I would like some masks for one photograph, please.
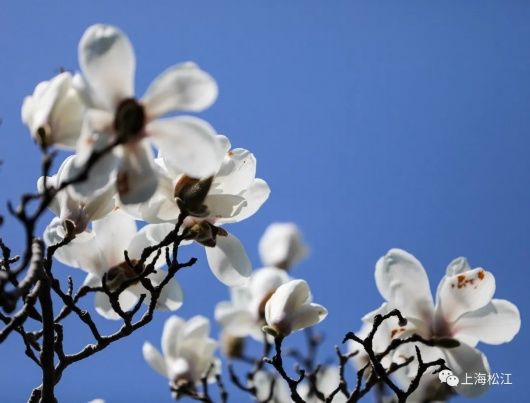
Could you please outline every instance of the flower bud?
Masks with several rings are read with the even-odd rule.
[[[262,260],[265,265],[281,268],[286,270],[303,258],[307,253],[307,247],[305,244],[301,233],[296,225],[292,223],[272,223],[265,231],[259,243],[259,252]]]
[[[78,91],[72,84],[72,75],[68,72],[63,72],[50,80],[39,83],[31,96],[27,96],[24,100],[21,112],[22,121],[27,125],[33,138],[43,147],[54,145],[66,148],[74,148],[81,132],[82,121],[85,108]]]
[[[272,334],[276,333],[279,336],[284,337],[295,331],[300,330],[318,323],[326,317],[328,312],[323,306],[317,304],[311,303],[311,296],[308,284],[303,280],[292,280],[282,285],[276,290],[267,303],[265,307],[265,317],[267,325],[265,332]]]

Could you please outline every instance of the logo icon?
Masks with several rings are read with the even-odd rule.
[[[447,369],[443,369],[445,370],[440,371],[438,376],[441,383],[447,383],[448,386],[454,387],[458,385],[459,383],[459,378],[455,375],[454,375],[452,371]]]

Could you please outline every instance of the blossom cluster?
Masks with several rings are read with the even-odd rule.
[[[382,363],[387,367],[404,361],[404,357],[414,356],[414,352],[417,347],[426,361],[443,358],[452,375],[462,381],[451,387],[441,381],[437,374],[427,373],[421,380],[419,387],[411,397],[410,401],[445,400],[454,392],[469,397],[477,397],[487,390],[488,383],[472,384],[464,382],[468,373],[492,373],[486,356],[476,347],[479,342],[496,345],[508,342],[519,332],[521,321],[518,308],[507,300],[493,298],[496,286],[494,274],[480,267],[472,269],[466,258],[460,257],[449,263],[445,275],[438,285],[436,295],[433,300],[427,274],[421,263],[412,254],[400,249],[392,249],[377,261],[375,272],[376,285],[385,302],[376,310],[365,315],[359,334],[366,335],[371,330],[374,317],[398,309],[407,320],[405,325],[396,318],[391,318],[380,327],[374,337],[374,352],[384,352],[394,339],[406,339],[414,334],[423,338],[437,343],[430,346],[420,342],[404,344]],[[417,361],[396,372],[396,378],[404,385],[408,385],[417,371]],[[364,366],[369,360],[366,354],[361,353],[356,357],[358,366]]]
[[[291,278],[287,270],[304,256],[307,250],[297,227],[291,223],[275,223],[268,227],[260,243],[260,252],[263,262],[269,262],[270,266],[263,267],[253,272],[247,284],[230,288],[231,300],[218,303],[215,309],[215,317],[222,329],[221,346],[225,355],[229,358],[238,358],[242,352],[243,339],[248,336],[259,342],[267,342],[276,337],[284,338],[296,331],[309,327],[322,321],[327,316],[327,311],[323,306],[313,303],[308,284],[304,280]],[[177,387],[182,375],[169,368],[175,368],[175,361],[187,363],[182,368],[194,368],[201,362],[200,369],[194,373],[186,372],[185,382],[198,383],[208,374],[208,381],[213,381],[212,376],[215,372],[209,367],[214,363],[215,369],[220,370],[214,355],[214,349],[205,350],[194,347],[186,352],[186,343],[182,341],[185,334],[193,333],[194,337],[209,337],[205,318],[201,317],[203,326],[201,336],[186,329],[195,327],[198,317],[193,318],[186,322],[180,318],[173,316],[165,324],[161,343],[163,356],[147,341],[143,348],[144,357],[153,369],[167,377],[173,387]],[[259,372],[254,381],[259,387],[258,394],[265,396],[273,378],[266,372]],[[279,386],[276,392],[277,396],[288,396],[285,386],[277,380]],[[170,353],[179,350],[179,354]],[[166,343],[171,343],[173,350]],[[204,353],[198,355],[199,350]]]
[[[134,96],[135,55],[129,38],[115,26],[95,25],[87,29],[80,41],[78,50],[80,73],[64,72],[38,85],[32,96],[26,97],[22,109],[22,118],[41,147],[55,146],[73,151],[73,155],[66,158],[54,176],[40,178],[37,185],[41,194],[51,189],[58,191],[49,207],[57,215],[46,228],[44,238],[48,245],[67,243],[56,251],[55,257],[64,264],[87,272],[85,285],[93,287],[101,286],[103,280],[111,291],[118,290],[127,281],[132,282],[119,294],[119,303],[123,311],[131,309],[146,291],[142,283],[131,280],[140,274],[134,271],[129,263],[141,262],[142,250],[160,242],[175,226],[181,216],[186,216],[180,229],[185,240],[180,245],[196,242],[204,246],[209,266],[216,277],[226,285],[235,286],[246,283],[251,273],[251,264],[240,241],[221,225],[242,221],[253,215],[268,198],[270,191],[266,182],[256,177],[256,159],[250,151],[240,148],[232,148],[228,137],[219,134],[207,121],[181,113],[201,112],[215,101],[218,90],[215,80],[197,65],[188,62],[174,65],[163,72],[154,80],[141,98]],[[174,310],[182,304],[182,289],[173,279],[164,289],[156,308]],[[106,294],[98,291],[95,302],[97,311],[108,319],[119,319]],[[164,276],[164,258],[150,262],[156,269],[146,277],[156,286]],[[123,254],[128,251],[128,262]]]
[[[134,96],[135,54],[128,37],[116,27],[98,24],[88,28],[80,40],[78,52],[80,72],[62,72],[48,81],[38,84],[31,96],[25,98],[22,109],[22,119],[41,148],[57,147],[72,152],[61,164],[56,174],[39,178],[37,186],[40,195],[53,194],[48,206],[55,216],[46,228],[43,237],[49,247],[58,246],[53,257],[65,265],[87,272],[84,286],[95,290],[95,310],[106,319],[120,320],[141,301],[151,304],[149,288],[165,282],[167,260],[159,253],[147,262],[143,251],[163,242],[169,233],[177,229],[180,238],[179,247],[195,243],[203,245],[211,272],[224,284],[231,287],[232,301],[218,304],[215,315],[227,333],[237,337],[252,335],[259,339],[264,327],[270,335],[281,337],[319,322],[328,314],[325,308],[313,303],[308,284],[303,280],[291,280],[286,270],[303,257],[306,251],[297,228],[292,224],[277,224],[270,227],[262,240],[260,252],[267,267],[252,273],[251,263],[241,242],[223,226],[251,218],[269,197],[270,189],[265,181],[256,177],[256,158],[249,150],[232,147],[228,137],[221,135],[207,122],[197,117],[175,113],[202,112],[216,100],[218,89],[213,78],[195,64],[188,62],[174,65],[159,75],[140,99]],[[198,316],[187,321],[173,316],[166,323],[162,336],[163,358],[149,342],[144,345],[144,355],[153,368],[170,379],[173,386],[198,382],[209,370],[217,343],[209,337],[209,322],[203,317]],[[156,310],[176,311],[183,304],[183,291],[175,278],[164,284],[156,302]],[[110,296],[117,293],[117,304]]]
[[[225,227],[253,216],[270,196],[268,183],[256,176],[256,158],[248,149],[233,148],[227,136],[219,134],[210,123],[194,115],[212,106],[219,92],[214,78],[191,61],[174,65],[155,78],[142,97],[134,96],[135,53],[127,36],[116,27],[98,24],[88,28],[79,42],[79,72],[64,72],[37,85],[32,95],[23,100],[22,119],[41,148],[57,147],[70,152],[53,176],[41,176],[36,184],[41,197],[52,197],[48,206],[55,216],[44,230],[43,238],[48,247],[57,247],[52,256],[65,265],[87,272],[84,286],[95,291],[95,310],[109,320],[127,319],[127,313],[143,303],[165,311],[177,311],[184,302],[182,287],[168,274],[176,248],[195,243],[203,246],[212,275],[229,288],[230,298],[217,304],[214,315],[221,328],[220,345],[227,358],[241,358],[246,337],[265,344],[280,343],[292,333],[320,323],[328,314],[327,308],[314,302],[308,282],[293,277],[292,268],[309,253],[298,227],[291,223],[274,223],[267,228],[260,241],[259,251],[263,267],[254,271],[241,241]],[[364,317],[359,335],[366,336],[372,331],[375,317],[398,309],[407,323],[392,317],[378,327],[373,339],[374,353],[384,353],[394,340],[404,340],[414,335],[430,342],[404,343],[380,362],[388,371],[419,351],[426,360],[442,358],[455,376],[465,380],[466,373],[491,373],[486,356],[476,348],[478,343],[498,344],[510,341],[520,330],[520,316],[517,307],[507,300],[494,299],[495,277],[483,268],[472,269],[463,257],[450,263],[433,300],[426,272],[417,258],[402,250],[392,249],[376,263],[375,278],[377,287],[386,303]],[[166,378],[178,399],[180,390],[215,380],[222,366],[215,354],[219,344],[210,334],[210,322],[201,315],[187,320],[172,315],[164,324],[160,352],[148,341],[143,346],[143,356],[153,369]],[[301,383],[294,392],[277,376],[260,369],[252,374],[252,387],[258,400],[268,400],[269,389],[276,383],[273,401],[288,402],[294,393],[305,401],[322,401],[313,394],[315,389],[335,402],[349,401],[342,388],[343,367],[327,365],[321,367],[315,384]],[[411,400],[446,399],[452,392],[475,397],[488,388],[486,383],[473,385],[440,383],[436,375],[426,374]],[[393,372],[393,377],[406,386],[413,379],[419,363],[413,362]],[[167,241],[168,234],[177,234],[178,242],[167,242],[166,254],[145,255],[145,251]],[[354,358],[359,367],[374,367],[373,358],[362,352]],[[152,288],[162,287],[154,301]]]

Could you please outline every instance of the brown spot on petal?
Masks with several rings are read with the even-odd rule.
[[[466,285],[466,276],[464,275],[458,275],[457,278],[458,283],[457,286],[459,289],[465,287]]]
[[[478,273],[478,277],[481,281],[482,280],[485,278],[485,274],[484,271],[479,271]]]
[[[228,150],[228,155],[229,157],[233,157],[234,155],[234,153],[231,149],[229,152]]]
[[[457,278],[458,282],[457,286],[459,289],[462,288],[467,287],[465,286],[469,285],[473,286],[476,279],[472,278],[467,278],[466,275],[458,275]],[[479,272],[478,276],[479,280],[484,278],[484,274],[483,272]],[[454,285],[451,286],[454,288]]]

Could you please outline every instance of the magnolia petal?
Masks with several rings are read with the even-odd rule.
[[[93,226],[93,231],[96,235],[96,241],[99,249],[105,257],[106,269],[107,270],[124,262],[125,260],[124,252],[128,247],[132,240],[135,236],[137,231],[135,220],[119,210],[108,215],[100,220],[94,221]]]
[[[223,161],[223,163],[212,184],[211,194],[239,194],[244,191],[253,184],[256,174],[256,157],[249,151],[241,148],[237,148],[228,152]]]
[[[135,204],[122,204],[121,207],[129,214],[139,220],[142,220],[152,224],[166,223],[171,222],[177,222],[180,212],[174,200],[169,199],[164,195],[160,195],[157,191],[149,200],[143,203]]]
[[[256,399],[259,401],[268,401],[271,389],[271,383],[274,379],[275,384],[273,390],[273,396],[270,402],[280,403],[291,402],[290,391],[288,385],[281,377],[273,375],[263,370],[261,370],[256,372],[252,384],[256,389]],[[299,385],[297,390],[299,395],[304,399],[303,390],[306,385],[306,383]],[[333,402],[335,402],[334,398]]]
[[[394,338],[405,338],[414,333],[424,334],[426,325],[422,323],[418,326],[411,320],[408,321],[406,325],[400,324],[398,317],[392,316],[382,322],[375,333],[373,341],[374,351],[379,352],[385,350]],[[386,315],[396,308],[389,304],[384,302],[379,308],[365,315],[362,319],[363,322],[362,333],[357,336],[365,338],[372,329],[374,317],[377,315]],[[412,353],[414,353],[414,349],[411,349]]]
[[[301,307],[292,315],[291,320],[292,331],[300,330],[314,325],[320,322],[325,319],[328,314],[328,310],[321,305],[312,303]]]
[[[188,378],[190,373],[193,369],[187,359],[179,357],[169,363],[168,368],[168,374],[171,379]],[[194,376],[191,377],[195,380]]]
[[[125,204],[134,204],[147,201],[156,191],[158,184],[158,179],[155,170],[151,148],[144,141],[139,144],[135,144],[124,146],[124,154],[117,178],[117,187],[120,201]]]
[[[58,248],[54,254],[54,258],[66,265],[74,268],[78,268],[86,272],[101,275],[102,271],[102,267],[106,266],[105,262],[106,260],[99,248],[97,244],[93,233],[84,232],[75,236],[77,237],[68,243],[68,244]],[[56,216],[46,228],[43,235],[44,240],[47,246],[55,245],[65,239],[66,233],[61,219]]]
[[[46,177],[42,176],[38,178],[37,185],[37,190],[40,195],[44,194],[45,190],[45,186],[48,188],[53,188],[57,186],[57,175],[50,177]],[[60,216],[61,210],[61,200],[67,192],[64,189],[58,193],[51,201],[48,207],[56,216]],[[74,158],[72,156],[68,158]]]
[[[191,111],[196,112],[201,111],[209,107],[214,102],[217,97],[218,91],[217,84],[211,76],[192,63],[184,63],[175,65],[169,68],[157,77],[149,87],[142,99],[144,105],[149,118],[153,119],[172,111]]]
[[[89,171],[88,178],[83,181],[74,183],[66,189],[75,198],[83,201],[87,201],[92,197],[96,197],[107,192],[109,186],[113,186],[112,182],[114,178],[114,174],[118,164],[119,160],[113,152],[109,152],[94,164]],[[69,173],[69,179],[74,179],[86,169],[82,166],[77,166],[72,163]]]
[[[244,192],[241,195],[246,201],[232,218],[222,219],[217,220],[220,223],[227,223],[240,222],[256,213],[263,204],[268,198],[270,194],[270,189],[267,183],[263,180],[258,178],[254,180],[254,183]]]
[[[222,222],[223,219],[230,219],[237,215],[246,204],[245,198],[240,196],[229,194],[216,194],[212,195],[208,195],[205,200],[205,205],[208,206],[209,216],[215,220],[215,222]]]
[[[270,298],[266,305],[265,311],[267,324],[271,325],[275,322],[284,320],[287,317],[291,316],[301,307],[305,304],[311,301],[311,296],[308,284],[303,280],[292,280],[279,287]]]
[[[64,72],[54,77],[50,80],[41,82],[35,87],[33,95],[24,98],[21,110],[21,117],[22,121],[30,130],[33,136],[36,137],[36,131],[41,127],[47,125],[49,116],[59,95],[63,90],[62,88],[68,85],[69,73]]]
[[[112,186],[113,179],[120,160],[115,149],[108,152],[97,160],[89,169],[87,179],[75,183],[66,190],[71,192],[75,198],[82,200],[92,198],[99,195],[107,190],[107,186]],[[90,156],[93,152],[102,150],[110,144],[110,137],[103,133],[90,133],[84,132],[79,139],[77,147],[77,153],[74,162],[65,167],[64,180],[73,180],[86,170],[86,164]]]
[[[148,342],[144,342],[142,349],[143,356],[146,361],[150,366],[150,367],[161,375],[167,378],[167,370],[165,361],[163,357],[160,353],[152,344]]]
[[[97,196],[93,199],[89,201],[85,208],[87,216],[92,220],[98,220],[104,217],[113,211],[116,205],[114,197],[116,191],[113,186],[109,186],[104,192]]]
[[[432,296],[427,275],[421,263],[411,254],[401,249],[390,249],[386,255],[380,258],[376,264],[375,278],[377,287],[382,296],[389,302],[399,309],[405,317],[428,320],[432,316],[433,306]]]
[[[215,318],[225,331],[231,335],[238,337],[245,337],[251,334],[253,330],[256,326],[256,322],[254,317],[248,310],[235,307],[228,301],[217,303],[215,310]]]
[[[87,163],[88,160],[93,152],[102,150],[110,145],[112,138],[109,134],[113,131],[113,117],[112,113],[102,110],[90,109],[85,112],[81,130],[81,134],[76,144],[76,155],[75,162],[76,166],[82,166]]]
[[[471,270],[471,268],[468,261],[465,257],[459,257],[452,260],[447,267],[446,271],[446,275],[449,276],[453,276]]]
[[[163,287],[156,305],[156,309],[164,311],[175,311],[181,307],[183,303],[183,292],[181,287],[175,279],[172,279]],[[162,282],[167,275],[167,272],[159,271],[148,276],[154,285],[157,286]],[[146,303],[150,303],[150,293],[146,291]]]
[[[143,227],[135,234],[127,248],[128,255],[130,259],[140,259],[144,250],[149,247],[154,245],[159,242],[153,242],[149,235],[150,230],[149,225]],[[156,253],[152,253],[145,263],[150,264],[154,264],[155,270],[165,265],[165,259],[163,255],[157,258]],[[153,261],[156,258],[157,261]]]
[[[155,309],[169,311],[173,311],[178,310],[182,306],[184,297],[183,295],[183,291],[179,283],[174,279],[172,279],[163,288]]]
[[[164,223],[162,224],[153,224],[146,226],[146,233],[148,238],[152,244],[156,244],[162,242],[166,237],[169,233],[175,229],[175,224]]]
[[[147,233],[145,225],[136,233],[130,241],[126,248],[128,256],[131,260],[139,260],[145,248],[146,248],[152,245],[148,238]]]
[[[482,373],[488,375],[490,372],[489,364],[484,354],[478,350],[462,342],[459,347],[443,350],[445,356],[446,364],[459,379],[459,384],[454,388],[458,393],[467,397],[476,397],[482,394],[487,390],[489,386],[487,382],[483,385],[473,383],[472,374]],[[465,385],[466,380],[469,384],[470,380],[470,376],[472,385]],[[468,378],[466,379],[466,374]]]
[[[189,319],[183,329],[182,334],[183,339],[200,339],[207,338],[210,331],[210,326],[209,321],[205,316],[198,315]]]
[[[253,297],[250,292],[248,285],[240,287],[232,287],[229,289],[230,297],[232,304],[238,308],[247,309],[251,303]],[[251,278],[252,280],[252,275]]]
[[[448,265],[446,270],[446,274],[445,278],[454,276],[463,273],[472,269],[469,264],[468,260],[464,257],[459,257],[452,260]],[[440,289],[444,282],[444,278],[439,283],[436,292],[436,299],[437,297],[436,303],[439,303],[438,299],[440,294]]]
[[[240,241],[231,233],[226,236],[218,236],[216,246],[214,247],[205,247],[207,259],[210,267],[213,273],[221,282],[230,287],[240,286],[246,284],[251,274],[252,268],[250,261]]]
[[[57,101],[49,121],[54,144],[59,147],[69,149],[75,149],[82,130],[83,114],[85,108],[81,101],[81,99],[77,93],[73,88],[68,88],[59,100]]]
[[[495,292],[495,278],[491,273],[481,268],[472,269],[453,276],[445,276],[442,280],[438,288],[437,303],[437,315],[442,317],[447,322],[453,322],[463,314],[482,308],[490,302]]]
[[[254,272],[249,283],[249,290],[253,299],[261,302],[268,295],[273,292],[279,287],[290,280],[290,278],[286,271],[275,267],[267,267],[257,270],[259,271]]]
[[[190,116],[181,116],[168,119],[158,119],[148,124],[146,130],[152,137],[161,155],[166,163],[178,170],[184,172],[189,176],[196,178],[204,178],[215,174],[219,168],[224,156],[224,151],[215,131],[206,121]]]
[[[164,355],[172,360],[177,359],[180,346],[179,345],[179,335],[181,331],[185,324],[184,320],[178,317],[173,315],[165,321],[163,330],[161,343],[162,349]]]
[[[214,374],[209,374],[208,382],[210,383],[215,382],[215,373],[220,373],[221,364],[218,360],[213,357],[214,352],[217,347],[217,343],[214,339],[206,338],[208,339],[203,339],[204,341],[198,349],[199,353],[199,359],[195,361],[198,365],[194,368],[193,379],[197,380],[197,381],[205,377],[207,372],[213,363],[213,370]]]
[[[133,48],[127,36],[117,28],[109,25],[97,24],[87,29],[80,41],[78,50],[80,67],[91,91],[97,95],[97,99],[105,109],[113,111],[123,99],[132,97],[134,93],[133,89],[135,68],[135,57]]]
[[[33,137],[39,141],[43,141],[39,137],[38,132],[41,128],[45,130],[47,136],[44,140],[47,145],[55,145],[69,149],[74,148],[81,132],[83,112],[84,107],[77,92],[72,86],[72,77],[70,72],[62,72],[49,81],[42,82],[36,87],[33,95],[25,98],[22,108],[22,120],[29,128]]]
[[[122,205],[125,210],[134,217],[145,221],[152,224],[172,222],[177,222],[180,211],[176,203],[173,195],[174,191],[174,185],[170,179],[162,175],[158,174],[158,186],[156,191],[150,199],[143,203]]]
[[[224,153],[225,154],[226,154],[230,151],[231,147],[231,143],[227,136],[220,134],[216,136],[219,140],[222,146]]]
[[[83,282],[82,286],[85,287],[98,287],[102,285],[102,281],[100,277],[91,273],[88,273]]]
[[[95,309],[99,314],[107,319],[112,320],[120,320],[121,318],[117,312],[113,308],[108,297],[105,293],[101,292],[96,292],[95,299]],[[122,311],[126,312],[130,310],[135,306],[139,299],[139,295],[132,291],[132,286],[120,293],[118,300],[120,307]]]
[[[326,396],[328,396],[336,389],[340,382],[340,371],[338,367],[334,366],[329,366],[324,368],[317,381],[317,386],[320,391]],[[338,392],[335,396],[332,403],[343,403],[347,401],[346,396],[342,393]]]
[[[516,306],[507,300],[493,299],[489,304],[475,311],[464,314],[451,325],[453,337],[459,340],[469,340],[471,345],[475,345],[479,341],[489,344],[499,344],[511,341],[515,335],[519,332],[521,321],[519,310]]]

